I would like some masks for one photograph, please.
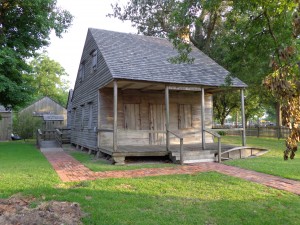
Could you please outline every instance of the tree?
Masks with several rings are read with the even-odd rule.
[[[217,93],[213,95],[213,109],[214,119],[216,119],[220,121],[221,126],[224,126],[225,120],[228,115],[234,110],[238,108],[240,106],[239,102],[240,96],[238,92],[233,92],[229,90],[227,88],[221,93]]]
[[[294,159],[298,147],[298,143],[300,140],[300,73],[299,49],[300,25],[300,2],[295,0],[293,10],[289,17],[291,24],[290,37],[283,41],[279,41],[277,36],[273,35],[274,42],[277,46],[271,60],[271,64],[273,71],[266,78],[264,83],[279,101],[281,105],[283,119],[283,123],[288,126],[291,132],[289,136],[286,140],[286,149],[284,152],[284,159]]]
[[[60,37],[68,28],[71,24],[72,18],[71,14],[67,11],[61,9],[56,6],[56,0],[45,0],[41,1],[23,0],[2,0],[0,3],[0,103],[6,106],[10,104],[14,107],[24,104],[30,98],[30,94],[32,94],[33,90],[24,78],[24,72],[30,72],[30,68],[27,62],[28,59],[36,55],[37,50],[49,44],[49,36],[52,31],[55,31],[56,35]]]
[[[28,74],[28,83],[30,83],[31,87],[35,90],[34,95],[35,98],[40,98],[44,96],[50,97],[58,102],[62,105],[66,105],[68,94],[69,82],[64,79],[68,75],[65,71],[63,67],[57,62],[51,59],[44,54],[42,54],[32,60],[29,64],[32,68],[31,74]]]

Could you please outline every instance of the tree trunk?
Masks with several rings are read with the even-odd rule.
[[[279,140],[281,138],[281,134],[282,118],[281,105],[278,101],[276,104],[276,118],[277,132],[277,136]]]
[[[220,120],[221,126],[224,127],[225,119],[225,117],[222,117]]]

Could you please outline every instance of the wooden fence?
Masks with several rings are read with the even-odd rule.
[[[286,138],[290,134],[290,130],[288,128],[284,127],[252,127],[250,128],[246,128],[246,136],[266,137],[281,138]],[[228,129],[228,131],[226,131],[226,135],[234,135],[238,136],[242,135],[242,131]]]

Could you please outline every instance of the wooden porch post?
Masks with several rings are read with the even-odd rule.
[[[204,151],[205,149],[205,130],[204,132],[205,128],[205,97],[204,88],[202,88],[201,95],[201,119],[202,135],[202,147]]]
[[[117,149],[117,136],[118,138],[117,131],[117,110],[118,92],[118,88],[117,81],[114,81],[114,92],[113,109],[113,151],[115,152]]]
[[[246,144],[246,132],[245,117],[245,113],[244,98],[244,89],[241,89],[241,109],[242,125],[243,130],[242,133],[242,145],[245,146]]]
[[[165,105],[166,121],[166,150],[169,151],[169,147],[170,143],[169,138],[169,120],[170,122],[169,113],[169,86],[166,86],[165,89]]]

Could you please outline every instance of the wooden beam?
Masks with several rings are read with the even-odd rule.
[[[113,96],[114,94],[113,109],[113,116],[114,114],[113,119],[113,150],[114,152],[117,151],[117,136],[118,138],[117,131],[117,111],[118,95],[118,88],[117,81],[114,81]]]
[[[242,125],[243,130],[242,133],[242,145],[245,146],[246,144],[246,132],[245,117],[245,113],[244,98],[244,91],[245,90],[241,89],[241,109]]]
[[[202,91],[202,88],[198,87],[181,86],[169,86],[169,90],[173,90],[188,91],[198,91],[198,92]]]
[[[201,120],[202,136],[202,149],[205,150],[205,96],[204,87],[201,92]]]
[[[132,86],[134,85],[134,83],[130,83],[125,85],[121,88],[122,91],[128,89]]]
[[[149,89],[157,86],[156,84],[154,85],[149,85],[140,89],[140,91],[144,91],[149,90]]]
[[[165,109],[166,117],[166,150],[169,151],[170,140],[169,136],[170,138],[169,131],[169,124],[170,120],[169,113],[169,86],[166,86],[165,89],[165,103],[166,111]]]

